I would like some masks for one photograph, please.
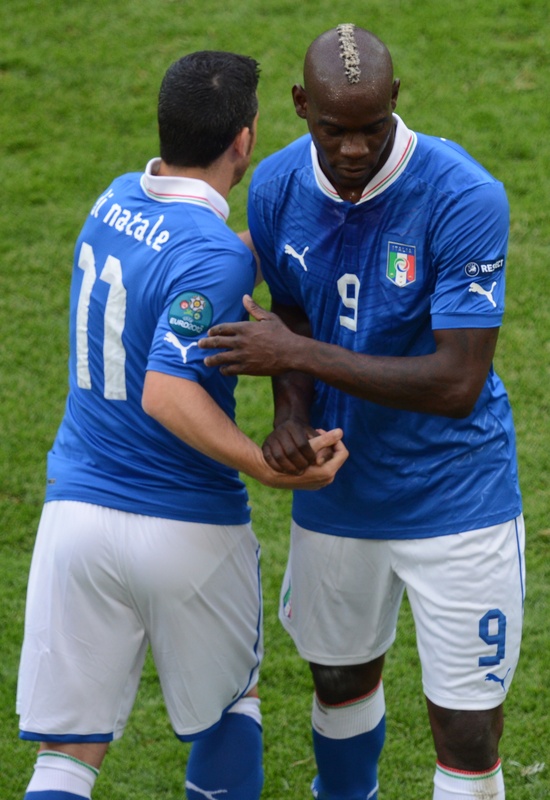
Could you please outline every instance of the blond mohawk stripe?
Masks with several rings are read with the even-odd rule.
[[[340,47],[340,55],[344,63],[344,68],[348,83],[354,84],[359,82],[361,74],[359,53],[354,33],[355,29],[355,25],[351,23],[345,23],[337,26],[336,30],[338,32]]]

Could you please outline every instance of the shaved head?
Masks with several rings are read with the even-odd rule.
[[[345,86],[374,90],[377,94],[379,90],[391,92],[393,80],[393,66],[391,56],[383,42],[370,32],[351,23],[343,23],[317,37],[309,47],[304,61],[304,88],[308,91],[315,87],[317,89],[322,87],[325,92],[341,91]]]
[[[372,33],[351,23],[343,23],[317,37],[308,48],[304,63],[304,86],[297,84],[291,89],[296,114],[306,121],[318,156],[321,169],[343,200],[354,202],[361,198],[363,189],[385,164],[393,148],[396,122],[393,115],[397,102],[400,83],[393,75],[393,64],[388,48],[379,38]]]

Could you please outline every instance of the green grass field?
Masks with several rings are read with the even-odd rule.
[[[369,2],[330,0],[253,0],[242,2],[167,0],[108,3],[103,0],[4,0],[0,9],[0,139],[2,174],[0,229],[0,396],[1,407],[0,512],[0,799],[21,799],[34,762],[34,748],[18,740],[14,701],[28,567],[43,494],[46,456],[62,413],[66,389],[68,289],[74,240],[96,196],[119,173],[141,169],[156,152],[156,96],[166,66],[181,55],[195,49],[228,49],[252,55],[261,62],[259,139],[254,162],[306,131],[294,113],[289,95],[292,84],[300,81],[304,51],[314,36],[339,23],[352,21],[374,31],[389,44],[402,86],[398,110],[411,128],[457,140],[507,185],[512,214],[506,313],[495,365],[508,386],[515,412],[527,530],[527,593],[523,655],[506,707],[506,727],[501,749],[510,800],[539,800],[550,797],[550,631],[548,597],[550,581],[550,439],[549,406],[550,322],[548,282],[550,231],[549,62],[550,24],[543,0],[498,0],[490,5],[467,0],[375,0]],[[311,686],[307,668],[276,621],[277,595],[286,557],[290,495],[250,484],[254,523],[263,548],[266,654],[262,683],[265,742],[265,800],[305,800],[314,768],[310,744]],[[435,760],[427,724],[410,613],[404,604],[398,639],[388,658],[385,676],[389,733],[380,768],[380,800],[429,800]],[[153,665],[148,661],[135,709],[123,740],[112,747],[94,791],[95,800],[182,799],[182,781],[187,749],[176,740],[167,721]],[[239,388],[239,420],[259,443],[271,428],[269,379],[242,379]],[[245,203],[248,178],[232,193],[230,225],[237,231],[246,226]],[[268,304],[266,287],[259,287],[258,298]]]

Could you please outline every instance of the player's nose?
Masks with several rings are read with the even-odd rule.
[[[350,134],[343,139],[341,146],[341,155],[350,160],[360,160],[369,155],[370,151],[367,137],[359,133]]]

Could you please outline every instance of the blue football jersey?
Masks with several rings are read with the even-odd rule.
[[[253,292],[256,266],[251,252],[225,224],[229,210],[225,199],[203,181],[153,175],[155,159],[141,172],[118,177],[93,205],[76,244],[70,299],[69,389],[65,413],[48,459],[46,500],[65,499],[85,501],[141,514],[208,523],[241,524],[249,520],[247,493],[238,473],[191,448],[142,411],[141,402],[145,372],[150,369],[198,382],[233,420],[235,411],[235,378],[222,376],[218,369],[207,368],[197,343],[213,323],[244,320],[243,294]]]
[[[249,225],[272,296],[279,303],[301,307],[309,318],[314,338],[365,354],[412,357],[435,352],[434,329],[497,327],[501,324],[504,305],[504,283],[510,208],[502,185],[455,143],[411,132],[396,114],[396,141],[389,160],[366,188],[359,203],[343,202],[322,172],[309,134],[263,161],[253,175],[249,196]],[[521,511],[512,416],[504,386],[492,368],[474,410],[466,420],[392,409],[357,398],[317,381],[311,424],[323,428],[342,427],[350,456],[331,485],[315,493],[294,492],[293,516],[301,526],[330,534],[374,538],[413,538],[443,535],[495,524],[513,518]]]

